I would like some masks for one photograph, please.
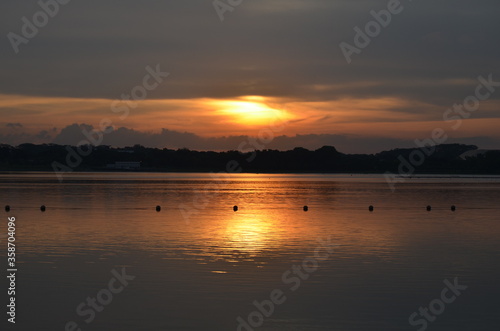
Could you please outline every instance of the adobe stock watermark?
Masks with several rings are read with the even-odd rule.
[[[60,12],[60,6],[68,4],[71,0],[41,0],[37,2],[41,10],[38,11],[33,14],[31,20],[25,16],[21,17],[22,25],[19,34],[12,32],[7,33],[7,37],[16,55],[20,52],[20,45],[24,44],[28,44],[31,39],[35,38],[38,34],[40,29],[44,28],[49,23],[50,19],[55,17]]]
[[[129,285],[129,281],[135,280],[136,276],[127,274],[125,268],[122,268],[120,273],[114,269],[111,272],[114,277],[109,280],[107,287],[100,290],[95,297],[87,297],[86,301],[79,304],[76,309],[76,312],[79,317],[85,318],[84,321],[87,325],[91,323],[95,320],[97,314],[103,311],[105,307],[110,305],[114,299],[114,295],[121,293]],[[70,321],[65,324],[65,331],[82,331],[77,322]]]
[[[365,24],[364,29],[362,29],[358,26],[354,27],[355,35],[353,41],[353,45],[346,42],[341,42],[339,46],[348,64],[352,63],[352,56],[355,54],[361,54],[362,50],[369,46],[373,38],[377,37],[381,34],[382,30],[388,27],[392,21],[393,16],[399,14],[405,9],[399,0],[389,0],[387,4],[387,9],[383,9],[379,11],[371,10],[370,13],[373,19]]]
[[[448,140],[449,136],[443,128],[435,128],[431,133],[430,138],[420,140],[415,138],[414,143],[419,149],[412,151],[407,159],[400,155],[398,157],[399,162],[397,175],[388,171],[383,175],[392,192],[395,192],[395,184],[405,182],[407,178],[411,177],[415,172],[418,167],[425,163],[426,159],[434,153],[438,144],[443,144]],[[475,111],[479,109],[481,101],[485,101],[490,98],[492,94],[496,92],[496,88],[500,87],[500,82],[493,81],[493,74],[489,74],[488,79],[481,76],[477,77],[479,82],[475,89],[474,94],[467,96],[464,100],[462,104],[454,104],[453,107],[447,110],[443,114],[443,119],[445,123],[451,124],[451,128],[454,132],[461,127],[464,119],[468,119]]]
[[[236,7],[240,6],[242,4],[243,0],[214,0],[213,3],[214,8],[221,22],[223,22],[225,18],[224,19],[224,14],[227,12],[232,12],[234,11]]]
[[[93,148],[101,145],[104,139],[104,135],[113,132],[113,121],[107,118],[103,118],[99,124],[99,129],[88,130],[83,127],[82,133],[85,138],[76,145],[76,150],[70,146],[66,146],[67,154],[65,160],[65,164],[55,161],[52,163],[52,167],[59,181],[62,182],[64,174],[72,172],[74,168],[80,167],[84,157],[88,156],[93,152]],[[124,121],[130,114],[130,110],[138,107],[139,102],[146,99],[149,92],[157,88],[171,73],[161,71],[160,64],[157,64],[154,69],[148,65],[145,69],[147,73],[144,77],[140,85],[135,86],[131,89],[130,94],[122,93],[121,100],[117,100],[112,103],[110,107],[113,113],[120,114],[119,119]]]
[[[229,174],[242,173],[243,171],[242,165],[236,160],[231,160],[226,163],[225,170],[217,173],[211,173],[210,176],[214,181],[205,185],[203,189],[195,192],[192,202],[188,204],[181,203],[178,208],[186,224],[189,224],[191,217],[198,214],[207,207],[210,203],[227,184],[227,179],[231,178]],[[283,131],[288,122],[285,120],[280,120],[276,118],[270,122],[268,127],[261,129],[256,137],[249,137],[238,145],[238,151],[243,154],[251,154],[244,160],[249,163],[253,162],[257,156],[257,150],[262,150],[275,139],[276,133]]]
[[[319,245],[314,251],[314,255],[306,258],[298,265],[294,265],[288,270],[283,273],[281,279],[284,285],[292,285],[288,291],[294,292],[298,290],[303,282],[309,279],[312,273],[318,270],[319,262],[327,260],[333,252],[333,247],[340,246],[331,242],[331,236],[326,240],[318,239]],[[236,320],[238,324],[236,328],[237,331],[252,331],[257,328],[261,327],[264,323],[265,319],[271,317],[277,307],[287,301],[286,293],[280,289],[276,288],[270,292],[269,298],[261,301],[254,300],[253,303],[256,309],[248,314],[245,320],[239,315]]]
[[[427,307],[420,307],[418,311],[411,314],[409,318],[409,324],[416,327],[420,326],[419,331],[423,331],[428,328],[428,324],[435,321],[439,315],[443,314],[447,305],[452,303],[463,293],[460,293],[468,288],[468,286],[458,284],[458,278],[456,277],[452,283],[447,279],[443,281],[446,286],[441,292],[440,298],[432,300]],[[423,318],[416,319],[420,316]]]

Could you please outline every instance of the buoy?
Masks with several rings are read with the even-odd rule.
[[[40,208],[41,211],[44,212],[46,211],[46,206],[44,205],[43,204]]]
[[[8,212],[10,212],[10,208],[11,209],[9,205],[6,205],[5,207],[5,211]]]
[[[161,211],[161,206],[157,205],[159,206],[156,206],[156,211],[159,212]]]
[[[307,205],[303,207],[303,209],[306,213],[307,212],[309,208],[308,207]]]
[[[426,208],[427,211],[431,211],[432,209],[432,208],[429,204]]]
[[[235,212],[238,211],[238,206],[235,205],[233,208],[234,213]]]
[[[369,207],[369,211],[372,212],[374,211],[374,206],[370,205]]]
[[[451,211],[454,211],[452,212],[456,211],[456,206],[454,205],[451,206]]]

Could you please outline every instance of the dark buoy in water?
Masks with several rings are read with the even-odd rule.
[[[451,211],[454,211],[452,212],[456,211],[456,206],[454,205],[451,206]]]
[[[40,208],[41,212],[45,212],[46,210],[46,206],[44,205],[43,204]]]
[[[238,211],[238,206],[234,205],[236,206],[233,206],[233,210],[234,212]]]
[[[432,209],[432,208],[429,204],[426,208],[426,210],[430,212]]]
[[[374,206],[372,205],[370,205],[368,209],[369,209],[370,212],[373,212],[374,210]]]
[[[161,211],[161,206],[157,205],[156,207],[156,211],[159,212]]]
[[[309,209],[307,205],[303,207],[303,209],[306,213]]]
[[[10,212],[11,207],[8,205],[5,206],[5,211],[8,212]]]

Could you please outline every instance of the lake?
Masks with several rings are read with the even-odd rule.
[[[431,176],[408,179],[392,192],[382,176],[375,175],[261,174],[85,173],[68,174],[61,184],[52,173],[0,173],[0,199],[3,216],[0,259],[7,270],[7,218],[16,217],[16,326],[10,325],[3,311],[5,325],[14,330],[251,330],[323,330],[346,331],[377,330],[498,330],[500,323],[500,177],[461,177]],[[3,276],[2,291],[7,291],[8,283]],[[5,205],[10,205],[10,212],[3,211]]]

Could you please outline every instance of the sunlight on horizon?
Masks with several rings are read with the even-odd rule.
[[[210,101],[210,104],[216,108],[216,113],[230,117],[232,122],[246,126],[261,125],[268,125],[276,120],[284,121],[289,120],[294,117],[284,110],[273,108],[266,104],[266,98],[258,96],[246,96],[236,100],[220,100]]]

